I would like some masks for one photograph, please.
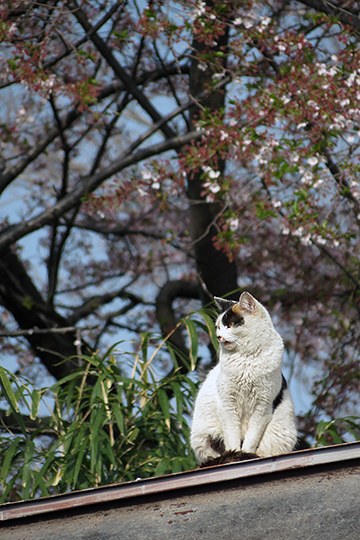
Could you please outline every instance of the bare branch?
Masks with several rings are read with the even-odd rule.
[[[98,308],[113,301],[114,299],[119,298],[127,299],[131,301],[132,307],[140,303],[144,303],[144,301],[138,296],[126,291],[126,288],[123,287],[114,291],[100,295],[93,296],[84,302],[80,307],[76,308],[73,312],[67,319],[72,324],[84,318],[93,313]]]
[[[33,349],[44,365],[53,376],[58,379],[72,372],[80,364],[73,358],[76,354],[75,333],[67,332],[50,333],[46,330],[57,327],[64,328],[68,326],[67,321],[53,309],[50,305],[45,303],[29,276],[22,262],[16,254],[8,251],[0,259],[0,297],[2,305],[11,312],[21,329],[26,330],[31,330],[35,328],[44,329],[45,333],[36,333],[32,332],[25,336]]]
[[[29,164],[36,160],[37,157],[43,153],[46,149],[59,135],[59,124],[54,127],[55,128],[48,129],[48,125],[46,133],[38,145],[30,152],[28,154],[24,160],[17,164],[11,169],[0,176],[0,194],[5,190],[7,186],[27,168]],[[63,131],[69,128],[83,113],[76,106],[74,109],[67,113],[64,118],[58,119]],[[107,97],[116,91],[118,91],[118,85],[113,85],[113,84],[104,88],[100,95],[98,97],[98,101]]]
[[[119,63],[106,43],[94,30],[85,13],[77,4],[75,0],[70,0],[68,4],[82,28],[89,34],[92,42],[114,72],[117,77],[121,80],[125,87],[133,96],[144,110],[148,113],[151,119],[156,123],[161,122],[162,118],[160,114],[154,107],[145,95],[139,88],[133,79]],[[164,135],[168,138],[172,138],[176,135],[174,131],[167,123],[163,123],[160,128]]]
[[[357,32],[360,31],[360,10],[352,9],[349,7],[343,7],[340,2],[339,4],[331,0],[297,0],[301,3],[304,4],[313,9],[324,13],[328,15],[336,17],[339,21],[355,29]]]
[[[0,175],[0,195],[11,183],[15,179],[40,155],[44,152],[47,148],[59,135],[59,130],[58,126],[50,128],[47,126],[46,132],[38,145],[33,148],[20,163],[18,163],[9,170]],[[65,115],[60,121],[63,131],[70,128],[82,115],[83,111],[77,106]],[[119,82],[114,82],[104,87],[97,96],[96,105],[116,92],[124,91],[125,87]],[[163,70],[153,70],[142,74],[139,78],[134,81],[135,84],[140,85],[160,79],[164,76]],[[173,62],[166,69],[166,74],[179,75],[179,70],[177,65]],[[188,66],[179,66],[182,70],[180,74],[188,72]]]
[[[92,192],[106,180],[113,175],[130,166],[158,154],[171,150],[177,150],[183,146],[201,137],[204,133],[198,129],[182,136],[175,137],[166,141],[152,145],[130,156],[126,155],[115,161],[112,165],[92,176],[81,178],[72,190],[52,207],[25,223],[21,223],[9,227],[2,231],[0,238],[0,252],[21,238],[42,227],[50,223],[55,219],[75,207],[84,196]]]
[[[351,191],[349,183],[347,179],[336,162],[335,162],[330,154],[327,150],[323,150],[323,154],[326,160],[326,164],[328,168],[332,174],[335,180],[339,187],[341,195],[350,201],[354,210],[354,215],[359,225],[360,221],[359,214],[360,204],[358,200],[354,196]]]
[[[87,215],[75,224],[75,228],[96,232],[106,237],[110,235],[117,238],[123,238],[135,236],[142,236],[145,238],[164,241],[169,245],[178,250],[184,253],[191,258],[193,257],[192,253],[177,241],[171,240],[167,237],[166,233],[155,232],[147,229],[135,228],[130,224],[122,225],[113,221],[105,220],[97,220]],[[177,240],[182,240],[181,234],[177,236]]]
[[[183,369],[188,369],[183,363],[183,356],[188,357],[188,352],[185,345],[183,335],[181,330],[178,326],[178,320],[175,316],[173,305],[174,300],[180,297],[185,298],[200,299],[200,287],[194,282],[180,280],[168,281],[160,291],[156,299],[156,316],[162,332],[163,336],[172,335],[169,339],[170,343],[175,347],[175,351],[179,351],[178,360]]]
[[[27,330],[20,330],[14,331],[0,332],[0,337],[16,337],[37,335],[54,334],[58,333],[59,334],[73,333],[80,330],[81,332],[87,330],[91,330],[99,328],[99,325],[89,326],[80,328],[73,326],[63,327],[45,328],[47,329],[39,328],[35,327]]]
[[[48,417],[40,418],[33,420],[28,416],[21,414],[22,422],[26,429],[26,433],[38,436],[44,436],[57,437],[58,434],[51,424],[51,418]],[[5,430],[10,433],[24,434],[24,430],[19,424],[19,422],[15,414],[0,409],[0,430]]]

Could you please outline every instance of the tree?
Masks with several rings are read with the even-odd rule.
[[[0,234],[0,300],[3,307],[3,354],[12,355],[33,378],[40,364],[57,380],[74,373],[80,353],[90,354],[126,333],[138,341],[140,333],[154,327],[171,336],[179,371],[188,372],[185,335],[176,325],[179,318],[201,304],[208,305],[213,295],[236,297],[245,286],[270,308],[287,344],[287,368],[300,374],[305,364],[315,367],[314,401],[303,421],[303,432],[314,433],[316,419],[354,411],[359,388],[359,247],[360,197],[358,177],[359,11],[356,2],[300,1],[147,2],[47,1],[8,2],[1,8],[2,66],[0,81],[4,108],[1,115],[2,148],[0,186],[5,213]],[[161,373],[172,370],[171,356]]]

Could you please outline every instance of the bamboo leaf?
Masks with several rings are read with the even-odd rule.
[[[32,392],[31,397],[32,402],[31,403],[31,410],[30,417],[32,420],[36,420],[38,413],[40,403],[42,392],[39,390],[34,389]]]
[[[108,459],[111,465],[114,466],[116,465],[116,458],[112,447],[111,444],[104,444],[102,447],[102,452]]]
[[[74,380],[75,379],[79,378],[82,374],[82,372],[77,370],[77,371],[74,372],[64,377],[56,382],[51,388],[52,390],[56,390],[59,387],[66,384],[67,383]]]
[[[179,384],[174,382],[175,383],[171,383],[171,387],[175,396],[176,406],[177,419],[181,427],[184,419],[183,414],[183,395]]]
[[[116,402],[115,403],[111,403],[111,410],[112,414],[115,418],[116,423],[118,427],[120,433],[123,435],[125,434],[125,423],[123,414],[121,408],[121,404],[120,404]]]
[[[3,456],[3,460],[0,475],[0,482],[4,485],[7,483],[10,467],[13,461],[13,459],[16,455],[22,441],[21,437],[16,437],[11,443],[5,452]]]
[[[79,475],[81,468],[83,465],[83,461],[86,450],[88,450],[89,446],[88,440],[84,437],[85,431],[85,426],[82,424],[79,434],[77,438],[79,442],[77,446],[77,455],[71,482],[73,489],[76,488]]]
[[[191,319],[187,318],[183,320],[185,325],[188,332],[190,345],[189,348],[190,364],[190,368],[192,372],[195,369],[197,364],[198,350],[198,335],[195,324]]]
[[[10,380],[11,374],[4,368],[0,366],[0,382],[6,399],[8,403],[15,412],[19,414],[19,409],[15,394],[11,386]]]
[[[23,493],[25,499],[30,498],[32,490],[31,482],[32,472],[32,466],[35,462],[34,458],[35,452],[35,446],[33,440],[28,440],[25,449],[24,456],[24,460],[22,470],[22,477]]]
[[[120,345],[124,343],[124,340],[120,340],[112,345],[113,346],[109,347],[105,353],[101,358],[101,362],[103,362],[112,356],[113,353],[116,348]]]
[[[12,492],[13,492],[15,483],[16,483],[18,479],[19,473],[17,473],[8,481],[4,484],[6,486],[4,491],[0,498],[0,502],[3,503],[9,502],[9,497]]]
[[[219,343],[216,335],[216,331],[214,322],[211,316],[203,309],[199,312],[204,321],[206,326],[207,332],[210,338],[212,345],[216,351],[217,351],[219,347]]]
[[[316,434],[318,439],[320,439],[323,435],[329,428],[333,423],[333,421],[327,422],[329,421],[320,421],[317,426],[316,429]]]
[[[170,430],[171,426],[171,422],[170,407],[169,399],[164,389],[160,388],[159,388],[157,392],[157,396],[159,401],[160,406],[167,429]]]
[[[340,444],[344,442],[342,438],[335,427],[330,429],[329,429],[325,432],[328,433],[331,437],[332,439],[335,444]]]
[[[164,457],[165,458],[161,458],[155,470],[155,476],[162,475],[170,471],[169,470],[170,461],[169,459]]]
[[[51,452],[49,452],[43,465],[42,466],[34,475],[33,492],[44,482],[44,478],[46,478],[46,474],[49,467],[53,464],[54,460],[54,454]]]

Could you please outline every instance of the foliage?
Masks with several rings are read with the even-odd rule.
[[[314,437],[318,419],[355,415],[359,406],[359,290],[359,227],[360,221],[358,101],[360,80],[358,43],[360,31],[357,3],[288,0],[204,1],[99,2],[94,0],[25,1],[5,1],[0,8],[0,95],[7,108],[0,109],[0,189],[2,216],[0,227],[0,287],[2,356],[11,359],[30,380],[50,375],[59,381],[77,371],[76,361],[60,362],[60,358],[82,356],[93,358],[93,352],[121,339],[136,339],[150,329],[167,334],[185,314],[210,300],[211,296],[235,295],[246,287],[268,306],[287,345],[287,369],[299,382],[299,397],[309,395],[300,412],[302,433]],[[190,323],[170,335],[175,353],[165,359],[183,375],[200,363],[193,348],[188,349],[186,340],[193,344],[194,330]],[[122,357],[117,368],[123,372]]]
[[[31,382],[0,367],[0,382],[3,397],[8,409],[6,429],[6,416],[0,430],[0,452],[2,457],[0,483],[3,487],[1,501],[25,499],[117,482],[182,471],[196,467],[188,442],[189,434],[188,420],[197,386],[191,376],[181,374],[177,368],[173,348],[168,341],[145,332],[140,337],[136,351],[128,352],[126,343],[118,343],[104,354],[97,353],[81,357],[82,366],[48,388],[36,388]],[[189,330],[194,356],[198,354],[195,327],[204,328],[209,322],[209,316],[204,312],[204,320],[187,318],[182,322]],[[174,358],[175,368],[161,378],[154,368],[155,358],[159,361],[165,352]],[[11,414],[15,420],[12,427],[9,419]],[[45,409],[51,413],[44,416]],[[191,357],[188,368],[191,372]]]
[[[0,502],[45,496],[112,483],[192,469],[197,465],[189,447],[189,414],[192,409],[197,387],[192,376],[182,374],[176,368],[162,378],[154,369],[155,359],[164,353],[172,355],[176,364],[174,351],[168,339],[162,339],[145,332],[140,338],[136,351],[127,352],[127,343],[118,343],[102,355],[98,352],[81,358],[82,366],[50,387],[36,388],[29,380],[17,376],[0,366],[0,383],[3,399],[8,411],[0,430],[0,453],[2,457],[0,472]],[[322,446],[360,439],[359,417],[351,416],[330,421],[320,421],[316,428],[316,446]],[[214,326],[208,313],[203,311],[193,318],[187,317],[182,322],[188,329],[190,344],[189,350],[198,357],[198,329],[209,332],[210,343],[215,347]],[[195,367],[190,355],[188,367],[190,371]],[[119,368],[120,363],[123,367],[124,374]]]
[[[360,440],[360,417],[352,416],[342,418],[338,418],[330,421],[321,420],[318,424],[316,430],[316,446],[325,446]]]

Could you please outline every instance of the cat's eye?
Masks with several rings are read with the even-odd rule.
[[[232,309],[230,309],[226,312],[225,312],[222,318],[222,322],[226,327],[230,328],[230,327],[234,328],[242,325],[246,322],[245,321],[243,317],[237,313],[232,311]]]

